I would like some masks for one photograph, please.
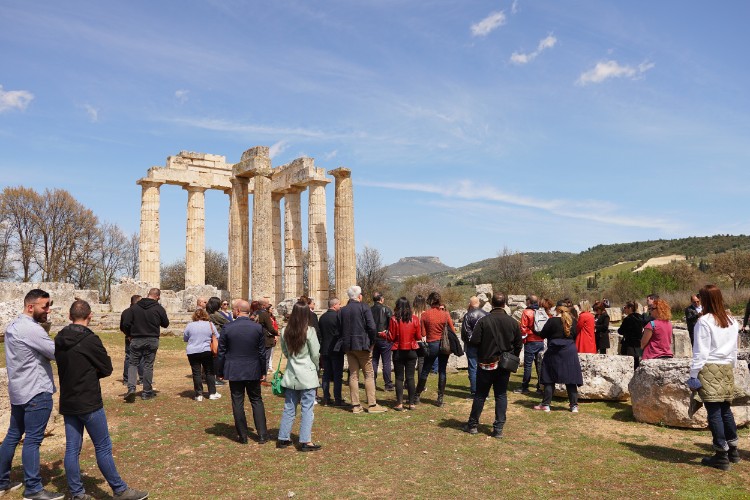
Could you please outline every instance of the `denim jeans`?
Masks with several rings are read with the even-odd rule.
[[[510,376],[510,372],[497,368],[494,370],[486,370],[480,369],[477,371],[476,390],[468,423],[470,427],[477,427],[491,386],[493,389],[495,400],[495,419],[493,425],[494,431],[502,431],[506,421],[507,403],[507,388]]]
[[[66,442],[64,461],[64,466],[69,489],[71,496],[82,495],[85,491],[81,478],[79,459],[83,440],[83,431],[85,427],[94,447],[97,464],[102,474],[115,494],[121,493],[127,489],[127,485],[117,472],[112,453],[112,445],[110,437],[104,407],[93,412],[80,415],[64,415]]]
[[[536,365],[537,381],[537,389],[539,386],[539,379],[541,371],[541,354],[544,349],[544,342],[527,342],[524,346],[524,372],[522,382],[522,390],[528,390],[530,384],[531,376],[532,363]]]
[[[296,414],[296,408],[299,404],[301,408],[301,419],[299,435],[299,443],[308,443],[312,441],[311,434],[314,417],[313,408],[315,401],[316,388],[311,389],[295,390],[287,388],[285,391],[285,401],[278,433],[278,440],[291,440],[291,430]]]
[[[203,387],[201,373],[202,369],[205,373],[209,394],[214,394],[216,391],[214,365],[214,358],[211,351],[206,351],[201,353],[189,354],[187,356],[191,367],[192,377],[194,385],[195,396],[202,396],[203,392]]]
[[[330,383],[333,382],[333,400],[336,402],[342,402],[342,386],[344,359],[345,355],[343,352],[332,352],[327,355],[321,357],[324,369],[322,380],[323,399],[327,402],[331,400],[330,393]]]
[[[712,434],[714,450],[725,451],[731,446],[737,447],[738,443],[737,427],[731,410],[731,406],[729,402],[705,402],[705,406],[708,414],[708,423]]]
[[[478,347],[467,342],[464,347],[464,350],[467,358],[468,372],[468,376],[470,384],[470,391],[473,396],[476,392],[477,361],[478,357]]]
[[[232,404],[232,408],[235,426],[238,436],[241,441],[247,441],[248,435],[248,430],[247,421],[244,409],[244,398],[246,393],[250,401],[253,415],[254,426],[259,438],[267,438],[268,436],[264,403],[262,399],[261,388],[261,383],[258,379],[253,381],[229,381]]]
[[[375,381],[377,380],[378,370],[380,360],[382,359],[383,377],[385,388],[393,388],[392,373],[392,343],[381,339],[377,339],[373,347],[373,368]]]
[[[135,391],[137,378],[137,367],[143,359],[144,366],[143,381],[143,395],[153,393],[153,371],[155,358],[159,345],[159,337],[137,337],[131,339],[130,352],[130,363],[128,375],[128,391]]]
[[[434,362],[438,361],[438,373],[443,378],[445,377],[448,359],[449,359],[449,355],[444,355],[439,353],[439,347],[440,341],[428,342],[428,352],[423,365],[419,378],[422,379],[427,379],[432,368]]]
[[[53,405],[51,393],[41,392],[36,395],[25,404],[19,405],[11,405],[10,423],[8,431],[0,446],[0,489],[8,488],[10,480],[10,471],[13,457],[17,446],[21,439],[25,435],[22,451],[22,461],[25,487],[24,496],[34,494],[42,489],[42,479],[40,473],[40,465],[39,450]]]
[[[123,380],[126,384],[128,381],[128,373],[130,361],[130,347],[131,341],[127,336],[125,339],[125,351],[123,371]],[[143,379],[143,369],[144,365],[143,358],[138,366],[138,375],[139,379]]]

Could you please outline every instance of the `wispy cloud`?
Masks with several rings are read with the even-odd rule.
[[[189,90],[181,89],[180,89],[176,91],[174,95],[180,104],[183,104],[189,100]]]
[[[518,4],[518,0],[513,0],[511,7],[511,14],[515,14],[518,12],[519,8]]]
[[[486,36],[497,28],[505,24],[507,19],[504,11],[499,11],[497,12],[493,12],[480,21],[472,25],[470,29],[473,36]]]
[[[633,227],[655,229],[667,232],[674,231],[677,226],[674,222],[656,217],[635,217],[631,215],[624,216],[616,213],[617,207],[610,203],[597,200],[555,199],[539,199],[504,192],[492,186],[480,185],[470,181],[461,180],[453,182],[446,182],[440,185],[427,184],[394,183],[360,180],[357,185],[388,189],[436,194],[451,199],[471,200],[477,202],[491,202],[520,207],[538,209],[556,216],[573,218],[626,227]]]
[[[84,104],[84,106],[83,107],[91,122],[94,123],[98,122],[98,117],[99,109],[92,106],[92,105],[88,104]]]
[[[539,42],[536,50],[530,53],[523,54],[525,53],[514,52],[511,56],[511,62],[518,65],[526,64],[534,59],[544,51],[555,46],[557,42],[557,38],[553,34],[549,34],[548,36],[541,40]]]
[[[628,78],[634,80],[641,78],[644,73],[652,68],[656,65],[648,61],[643,62],[637,66],[622,65],[615,60],[599,61],[595,67],[581,74],[576,83],[583,86],[593,83],[601,83],[611,78]]]
[[[4,90],[2,85],[0,85],[0,113],[14,109],[24,111],[34,96],[31,92],[24,90],[10,90],[8,91]]]
[[[282,140],[273,144],[269,149],[269,155],[272,159],[287,149],[288,145],[289,145],[287,141]]]
[[[328,152],[323,155],[323,159],[326,161],[332,160],[334,158],[338,155],[338,150],[334,150],[329,152]]]

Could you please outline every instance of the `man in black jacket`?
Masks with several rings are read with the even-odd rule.
[[[138,294],[131,296],[131,303],[130,307],[122,311],[120,322],[120,329],[125,335],[125,352],[123,370],[123,384],[127,386],[128,384],[128,377],[130,354],[130,349],[131,337],[125,332],[124,325],[132,323],[132,308],[137,302],[141,300],[142,296]],[[138,366],[138,384],[142,384],[143,370],[143,358]]]
[[[64,416],[66,439],[64,465],[70,493],[73,499],[90,499],[81,480],[79,457],[85,428],[93,444],[99,469],[113,491],[115,500],[141,500],[148,497],[148,493],[129,488],[117,472],[112,453],[112,446],[105,415],[99,379],[111,375],[113,369],[111,360],[100,339],[87,327],[92,317],[90,305],[86,301],[76,300],[70,307],[70,319],[72,323],[59,332],[55,339],[55,356],[57,363],[60,385],[60,413]]]
[[[694,334],[695,326],[702,313],[702,307],[698,295],[691,295],[691,303],[685,310],[685,314],[691,347],[694,343]]]
[[[338,298],[331,298],[328,302],[328,310],[319,318],[319,324],[322,340],[320,344],[320,365],[323,366],[322,389],[323,395],[322,404],[326,405],[343,406],[344,402],[342,395],[342,386],[344,359],[344,355],[339,327],[339,318],[340,302]],[[333,388],[334,400],[330,396],[330,385],[333,381]]]
[[[509,352],[517,356],[521,353],[522,345],[522,337],[519,323],[507,314],[504,309],[506,298],[503,293],[497,292],[492,297],[491,304],[493,308],[490,313],[482,318],[476,323],[469,343],[478,347],[478,363],[479,369],[477,373],[476,392],[468,422],[464,425],[463,430],[471,434],[476,434],[479,420],[491,386],[494,390],[495,402],[495,417],[492,436],[501,439],[506,418],[507,402],[507,388],[511,372],[502,369],[498,365],[503,352]]]
[[[371,309],[376,329],[378,335],[373,346],[373,369],[375,382],[377,381],[378,369],[381,359],[382,361],[384,387],[385,391],[393,391],[395,387],[391,377],[392,365],[392,350],[393,343],[386,340],[386,335],[393,312],[389,307],[384,304],[384,298],[381,292],[376,292],[373,296],[373,305]]]
[[[153,398],[157,395],[153,390],[153,370],[155,358],[159,345],[160,328],[165,328],[169,326],[169,321],[165,309],[159,304],[160,292],[159,288],[151,288],[148,293],[147,297],[140,300],[132,309],[132,316],[122,326],[126,335],[131,336],[131,352],[128,379],[128,391],[124,401],[131,403],[135,401],[135,393],[137,377],[137,367],[143,358],[144,360],[143,391],[141,397],[145,400]]]
[[[365,390],[368,404],[367,411],[371,413],[381,413],[387,410],[376,403],[374,373],[372,365],[372,349],[376,336],[376,330],[371,310],[367,305],[362,303],[362,295],[360,286],[353,285],[346,291],[350,301],[339,312],[340,329],[342,337],[342,348],[346,354],[349,366],[349,374],[350,396],[353,414],[361,414],[364,410],[360,404],[358,372],[362,369],[365,379]]]

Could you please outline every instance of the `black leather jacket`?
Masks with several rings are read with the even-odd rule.
[[[468,343],[470,340],[475,326],[479,319],[488,314],[487,312],[480,308],[473,308],[464,315],[461,326],[461,338],[464,343]]]

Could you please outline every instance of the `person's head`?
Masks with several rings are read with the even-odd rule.
[[[362,294],[361,287],[360,287],[356,285],[351,285],[347,290],[347,295],[349,299],[349,300],[360,301],[361,299]]]
[[[427,302],[425,297],[419,294],[414,298],[412,305],[412,310],[414,314],[420,314],[426,310],[427,306]]]
[[[221,300],[220,309],[223,311],[227,311],[229,308],[229,303],[227,300],[223,300],[222,302]]]
[[[205,309],[207,303],[207,299],[204,297],[197,297],[196,302],[196,308],[203,309]]]
[[[236,317],[245,316],[249,316],[251,311],[251,307],[250,303],[246,300],[242,299],[238,299],[234,301],[233,308],[233,316]]]
[[[606,309],[602,301],[596,301],[593,306],[593,308],[594,312],[598,315],[602,314],[605,310]]]
[[[539,305],[542,308],[549,313],[552,312],[553,306],[554,308],[554,303],[548,298],[544,298],[540,300]]]
[[[582,300],[579,306],[581,312],[591,312],[591,306],[588,300]],[[564,306],[565,302],[561,301]]]
[[[192,321],[209,321],[209,314],[206,309],[199,308],[194,311],[194,312],[192,316]]]
[[[565,305],[564,306],[564,301],[560,301],[556,307],[556,316],[560,317],[562,322],[565,336],[568,337],[571,335],[571,330],[573,319],[571,312],[571,308]]]
[[[697,307],[701,305],[701,301],[698,295],[697,294],[691,296],[691,305],[694,305],[692,306]]]
[[[267,297],[263,297],[258,300],[261,309],[267,310],[270,305],[270,299]]]
[[[702,306],[703,315],[713,314],[716,325],[722,328],[728,327],[730,323],[730,319],[725,307],[721,290],[716,286],[712,284],[708,284],[701,288],[698,295]]]
[[[222,302],[220,298],[215,296],[211,296],[207,301],[205,306],[205,310],[209,315],[215,313],[221,308]]]
[[[480,306],[480,302],[477,296],[471,296],[469,300],[468,308],[469,310],[478,309]]]
[[[158,288],[151,288],[148,293],[147,296],[148,298],[159,301],[160,297],[160,289]]]
[[[526,302],[527,306],[538,306],[538,298],[535,294],[531,294],[526,296]]]
[[[261,305],[259,301],[255,300],[253,301],[252,301],[250,305],[250,309],[251,313],[258,311],[261,307]]]
[[[133,295],[132,294],[130,302],[131,306],[135,304],[139,301],[141,300],[142,296],[137,294]]]
[[[91,319],[92,313],[89,303],[84,300],[78,299],[73,302],[69,311],[69,317],[72,323],[87,326]]]
[[[504,293],[500,292],[495,292],[492,297],[491,300],[491,304],[493,308],[501,308],[505,307],[506,303],[506,297]]]
[[[637,304],[633,301],[627,301],[623,307],[623,312],[626,316],[635,313],[637,310]]]
[[[412,321],[412,310],[408,300],[406,297],[401,297],[395,302],[394,315],[398,321],[406,323]]]
[[[24,299],[24,314],[30,317],[38,323],[42,323],[46,322],[50,310],[51,302],[49,293],[41,289],[31,289],[26,295]]]
[[[659,295],[657,294],[649,294],[646,298],[647,306],[650,311],[653,307],[654,302],[658,299],[659,299]]]
[[[328,309],[331,310],[338,311],[340,308],[340,301],[338,298],[334,297],[328,300]]]
[[[291,355],[295,355],[301,351],[307,340],[307,332],[310,316],[308,304],[304,301],[298,301],[294,305],[283,335],[284,340]]]
[[[382,304],[384,302],[384,298],[382,293],[380,292],[375,292],[373,295],[373,302]]]
[[[671,309],[669,304],[664,300],[659,298],[655,298],[653,302],[651,309],[652,314],[656,320],[671,320]]]
[[[434,291],[429,294],[427,298],[427,302],[430,306],[431,307],[439,307],[442,303],[442,299],[440,293],[436,291]]]

